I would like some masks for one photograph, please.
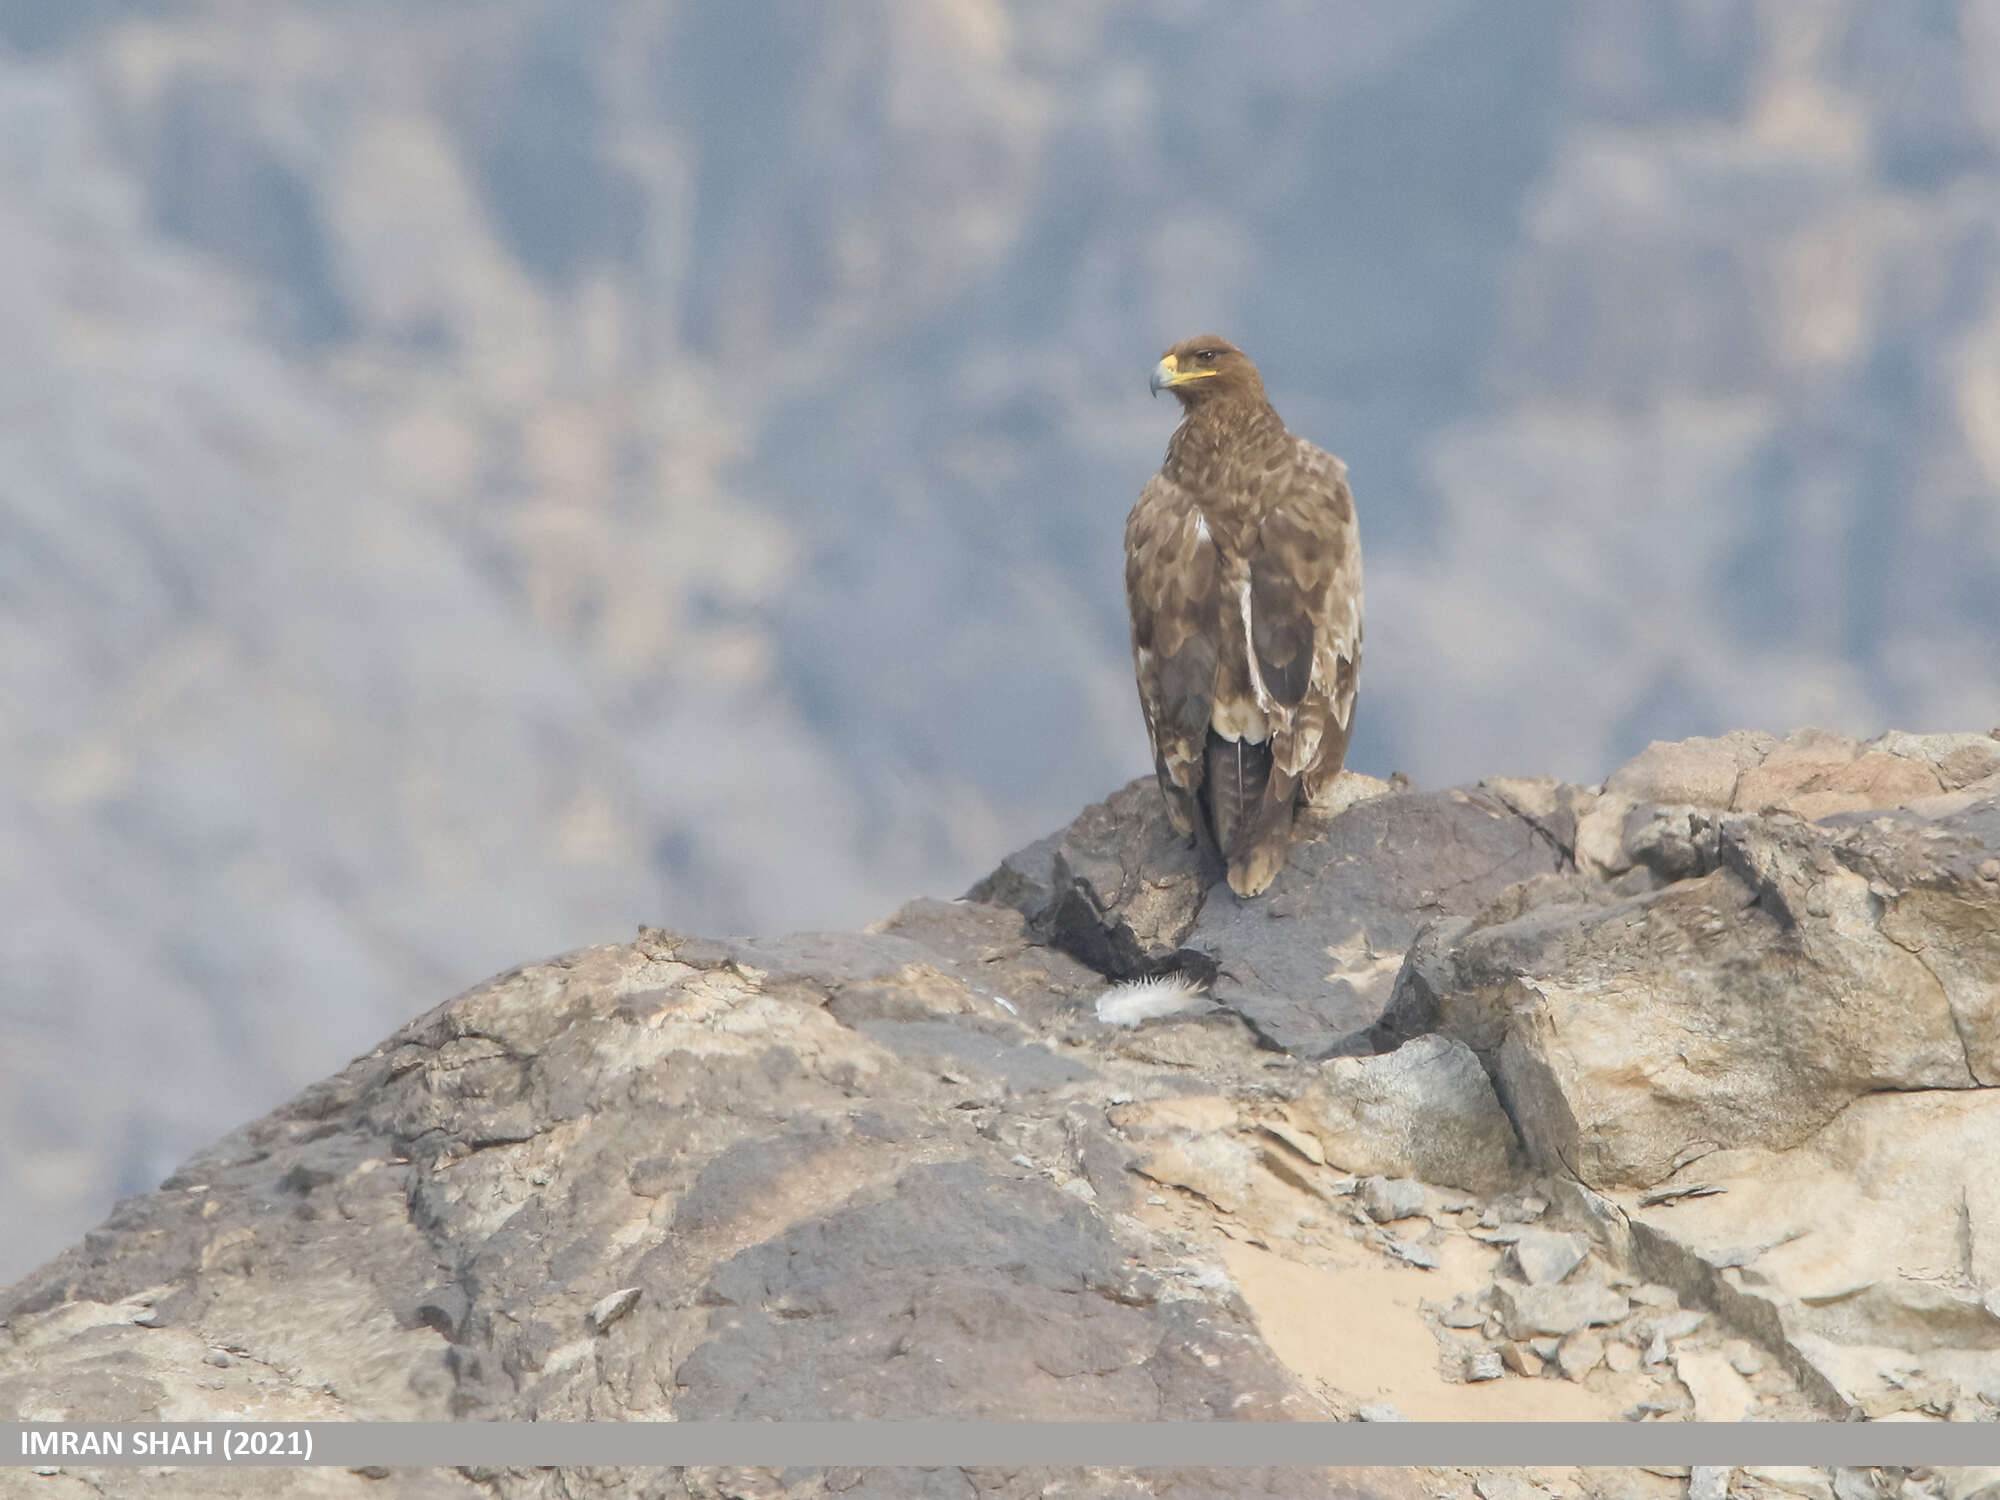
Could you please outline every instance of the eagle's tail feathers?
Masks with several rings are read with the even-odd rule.
[[[1206,741],[1202,797],[1216,851],[1230,864],[1239,859],[1249,840],[1256,838],[1258,826],[1265,821],[1267,796],[1274,773],[1271,743],[1227,738],[1210,729]]]

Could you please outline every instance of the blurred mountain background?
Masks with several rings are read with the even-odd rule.
[[[1929,0],[1435,0],[771,0],[0,0],[0,1281],[25,1270],[188,1154],[490,970],[655,923],[708,933],[861,924],[917,893],[949,894],[1148,765],[1124,641],[1119,536],[1177,414],[1145,393],[1158,350],[1191,331],[1226,332],[1256,357],[1289,424],[1350,461],[1368,550],[1369,636],[1354,766],[1435,784],[1506,772],[1594,779],[1648,740],[1747,727],[1987,729],[2000,704],[2000,5]]]

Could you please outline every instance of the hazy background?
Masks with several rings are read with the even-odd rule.
[[[1256,356],[1289,423],[1350,461],[1368,550],[1369,646],[1353,765],[1437,784],[1504,772],[1594,779],[1649,739],[1747,727],[1987,729],[2000,702],[2000,4],[1668,1],[796,0],[0,0],[0,1281],[24,1270],[201,1145],[491,970],[655,922],[710,933],[859,923],[918,893],[947,895],[1147,765],[1124,637],[1118,535],[1176,415],[1145,392],[1158,350],[1191,331],[1225,331]]]

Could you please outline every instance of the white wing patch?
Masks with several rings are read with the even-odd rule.
[[[1267,715],[1275,712],[1274,702],[1263,680],[1254,644],[1251,581],[1247,568],[1238,590],[1241,617],[1244,631],[1244,646],[1250,680],[1259,708]]]

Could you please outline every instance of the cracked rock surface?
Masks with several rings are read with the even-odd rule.
[[[511,971],[421,1016],[339,1074],[211,1147],[0,1298],[0,1414],[12,1419],[1323,1418],[1994,1420],[2000,1413],[2000,762],[2000,740],[1892,734],[1866,746],[1811,732],[1657,745],[1596,788],[1520,780],[1424,794],[1353,777],[1261,902],[1208,888],[1140,782],[1008,861],[964,901],[915,901],[869,931],[710,941],[662,930]],[[654,1478],[532,1471],[350,1477],[357,1493],[671,1494],[1039,1492],[1056,1470],[932,1474],[692,1471]],[[1326,1471],[1067,1477],[1079,1493],[1486,1495],[1469,1470],[1415,1476]],[[1208,980],[1215,1005],[1126,1027],[1097,1020],[1106,982],[1173,971]],[[1741,1471],[1727,1494],[1802,1493],[1784,1471]],[[1612,1481],[1547,1474],[1546,1494],[1596,1496]]]

